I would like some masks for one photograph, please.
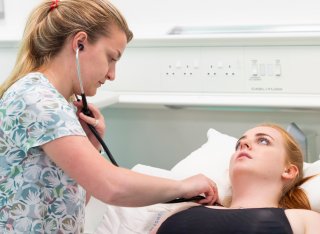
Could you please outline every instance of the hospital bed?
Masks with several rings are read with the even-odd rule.
[[[320,173],[319,148],[320,78],[320,31],[318,26],[262,27],[225,29],[205,28],[175,28],[173,35],[154,38],[137,38],[130,43],[118,67],[117,79],[90,100],[100,107],[106,117],[108,131],[106,141],[120,165],[143,173],[180,179],[200,172],[214,179],[218,185],[220,196],[225,197],[230,195],[227,167],[230,156],[234,147],[235,140],[245,130],[263,122],[275,122],[286,128],[293,125],[298,126],[302,134],[297,136],[305,150],[305,163],[304,168],[305,176]],[[178,204],[157,204],[152,206],[137,208],[114,207],[93,199],[87,207],[86,233],[146,233],[163,212],[175,208]],[[320,177],[316,177],[304,185],[313,209],[320,212],[320,202],[317,196],[320,192]],[[176,31],[185,33],[176,35]]]

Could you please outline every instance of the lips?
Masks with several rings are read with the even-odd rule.
[[[245,157],[251,159],[253,158],[247,153],[245,152],[240,152],[237,157],[237,159]]]

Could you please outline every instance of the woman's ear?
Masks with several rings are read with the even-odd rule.
[[[72,41],[72,48],[75,52],[77,50],[80,44],[84,46],[85,46],[88,41],[88,36],[86,32],[81,31],[81,32],[76,33],[73,38]]]
[[[287,166],[282,174],[282,178],[284,179],[288,179],[289,180],[293,179],[298,175],[299,171],[297,166],[292,164],[291,164]]]

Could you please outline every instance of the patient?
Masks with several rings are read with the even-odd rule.
[[[244,233],[248,234],[253,233],[319,233],[320,227],[320,214],[311,210],[307,196],[299,186],[309,178],[303,179],[303,155],[297,143],[286,131],[277,125],[263,124],[247,131],[237,142],[235,152],[230,160],[229,171],[230,180],[232,187],[232,197],[225,207],[217,205],[213,206],[200,206],[195,204],[185,203],[184,207],[165,215],[151,232],[160,234],[171,233],[177,234],[182,233]]]

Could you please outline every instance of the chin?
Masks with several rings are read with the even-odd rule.
[[[97,89],[93,90],[90,90],[87,94],[86,92],[86,96],[87,96],[91,97],[96,95],[97,91]]]

